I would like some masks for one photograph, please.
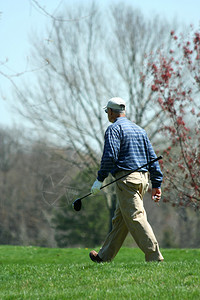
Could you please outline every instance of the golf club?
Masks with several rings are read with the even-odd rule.
[[[136,172],[141,169],[163,158],[161,157],[163,156],[160,156],[145,164],[138,168],[134,170],[132,170],[126,174],[105,185],[100,188],[101,189],[102,189],[110,185],[132,173]],[[92,194],[91,192],[82,197],[75,200],[72,205],[74,209],[74,210],[79,211],[81,210],[82,204],[81,200],[91,195]]]

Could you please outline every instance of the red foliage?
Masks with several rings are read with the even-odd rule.
[[[172,145],[163,150],[164,160],[161,164],[164,174],[164,189],[167,196],[162,200],[165,202],[170,202],[174,207],[179,206],[192,206],[198,209],[200,200],[200,137],[198,137],[200,130],[200,114],[197,100],[197,93],[200,93],[200,63],[196,63],[200,58],[200,32],[193,32],[191,37],[184,42],[184,38],[176,36],[174,31],[171,31],[171,37],[174,44],[173,49],[166,54],[160,51],[157,61],[152,61],[148,64],[152,69],[153,81],[151,85],[151,90],[155,93],[158,103],[165,114],[160,131],[169,138],[165,142]]]

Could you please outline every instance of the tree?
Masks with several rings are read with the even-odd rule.
[[[64,167],[63,161],[53,160],[50,148],[45,145],[44,141],[36,142],[32,144],[28,143],[23,132],[19,130],[0,129],[0,203],[1,207],[0,212],[1,221],[0,230],[0,243],[4,244],[50,246],[55,246],[56,242],[54,238],[54,230],[51,222],[54,206],[49,202],[45,201],[42,197],[42,183],[46,175],[50,174],[56,170],[62,171],[62,167]],[[70,175],[74,174],[70,169]]]
[[[155,138],[159,127],[160,119],[162,120],[163,112],[154,100],[154,96],[152,91],[149,87],[149,83],[146,79],[151,72],[151,68],[148,62],[148,55],[151,51],[153,57],[156,58],[157,50],[164,44],[166,49],[170,48],[169,30],[170,26],[166,21],[161,21],[158,17],[154,17],[150,20],[145,19],[141,12],[121,3],[121,5],[114,6],[111,10],[112,21],[110,25],[109,39],[106,46],[109,62],[108,66],[112,65],[111,72],[107,71],[107,73],[110,79],[106,81],[109,85],[111,81],[115,89],[111,92],[124,95],[124,96],[127,101],[127,110],[129,118],[131,119],[146,130],[151,140]]]
[[[18,101],[21,105],[20,113],[24,116],[33,124],[35,129],[43,130],[51,136],[51,140],[64,147],[72,147],[75,153],[70,160],[82,171],[85,167],[90,168],[90,176],[93,181],[96,177],[96,171],[99,167],[100,157],[102,151],[104,132],[107,124],[107,119],[102,108],[110,97],[120,95],[127,100],[129,117],[147,130],[152,139],[156,134],[159,121],[163,114],[163,110],[153,100],[153,93],[145,79],[140,77],[141,72],[147,74],[152,71],[148,64],[147,50],[156,50],[163,42],[168,48],[167,31],[168,26],[156,18],[152,21],[147,21],[139,12],[124,4],[114,6],[109,12],[102,17],[97,6],[94,4],[90,7],[78,7],[76,11],[68,11],[63,19],[78,20],[74,22],[57,22],[53,20],[51,32],[47,32],[48,40],[45,44],[38,38],[34,38],[34,55],[36,63],[40,65],[45,61],[49,64],[37,74],[37,78],[31,86],[27,82],[22,90],[17,92]],[[115,199],[108,192],[106,196],[111,218],[113,214]],[[82,20],[81,16],[87,16],[89,17]],[[90,180],[85,183],[87,187]],[[104,20],[112,20],[105,23]],[[79,159],[77,164],[77,155]]]
[[[2,243],[7,241],[11,238],[12,234],[9,229],[10,226],[9,221],[9,216],[12,211],[12,207],[10,199],[10,195],[12,194],[12,190],[9,184],[8,176],[10,172],[16,164],[18,158],[18,154],[20,150],[20,143],[18,139],[19,136],[16,130],[14,135],[5,129],[1,129],[0,132],[0,191],[1,189],[0,204],[1,207],[0,212],[1,223],[0,230],[0,242]],[[8,211],[9,205],[10,207]]]
[[[149,65],[152,69],[153,83],[151,87],[152,91],[156,94],[157,100],[161,108],[166,115],[162,121],[160,131],[166,135],[168,141],[165,145],[164,153],[165,161],[163,164],[163,169],[165,173],[165,188],[166,196],[163,201],[167,202],[171,202],[173,206],[191,206],[198,210],[200,206],[200,139],[199,135],[200,131],[200,107],[199,103],[200,89],[200,32],[193,29],[189,34],[176,34],[171,30],[171,38],[173,42],[172,47],[168,53],[161,49],[156,60],[151,58]]]

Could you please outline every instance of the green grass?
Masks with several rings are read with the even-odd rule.
[[[166,260],[162,263],[148,263],[144,262],[144,255],[139,249],[133,248],[122,248],[112,263],[96,264],[90,261],[88,254],[91,249],[56,249],[29,247],[0,246],[0,299],[90,299],[154,299],[158,300],[163,299],[188,299],[200,299],[200,249],[179,249],[161,250]]]

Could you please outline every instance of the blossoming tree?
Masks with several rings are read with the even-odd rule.
[[[164,174],[164,202],[170,202],[174,206],[191,206],[198,210],[200,206],[200,32],[196,32],[192,29],[189,35],[180,34],[176,35],[174,31],[171,32],[172,46],[168,53],[161,49],[158,54],[157,61],[150,59],[149,63],[152,69],[153,82],[151,88],[154,93],[155,99],[165,113],[165,117],[161,120],[161,129],[162,137],[165,136],[164,149],[164,162],[161,163]]]

